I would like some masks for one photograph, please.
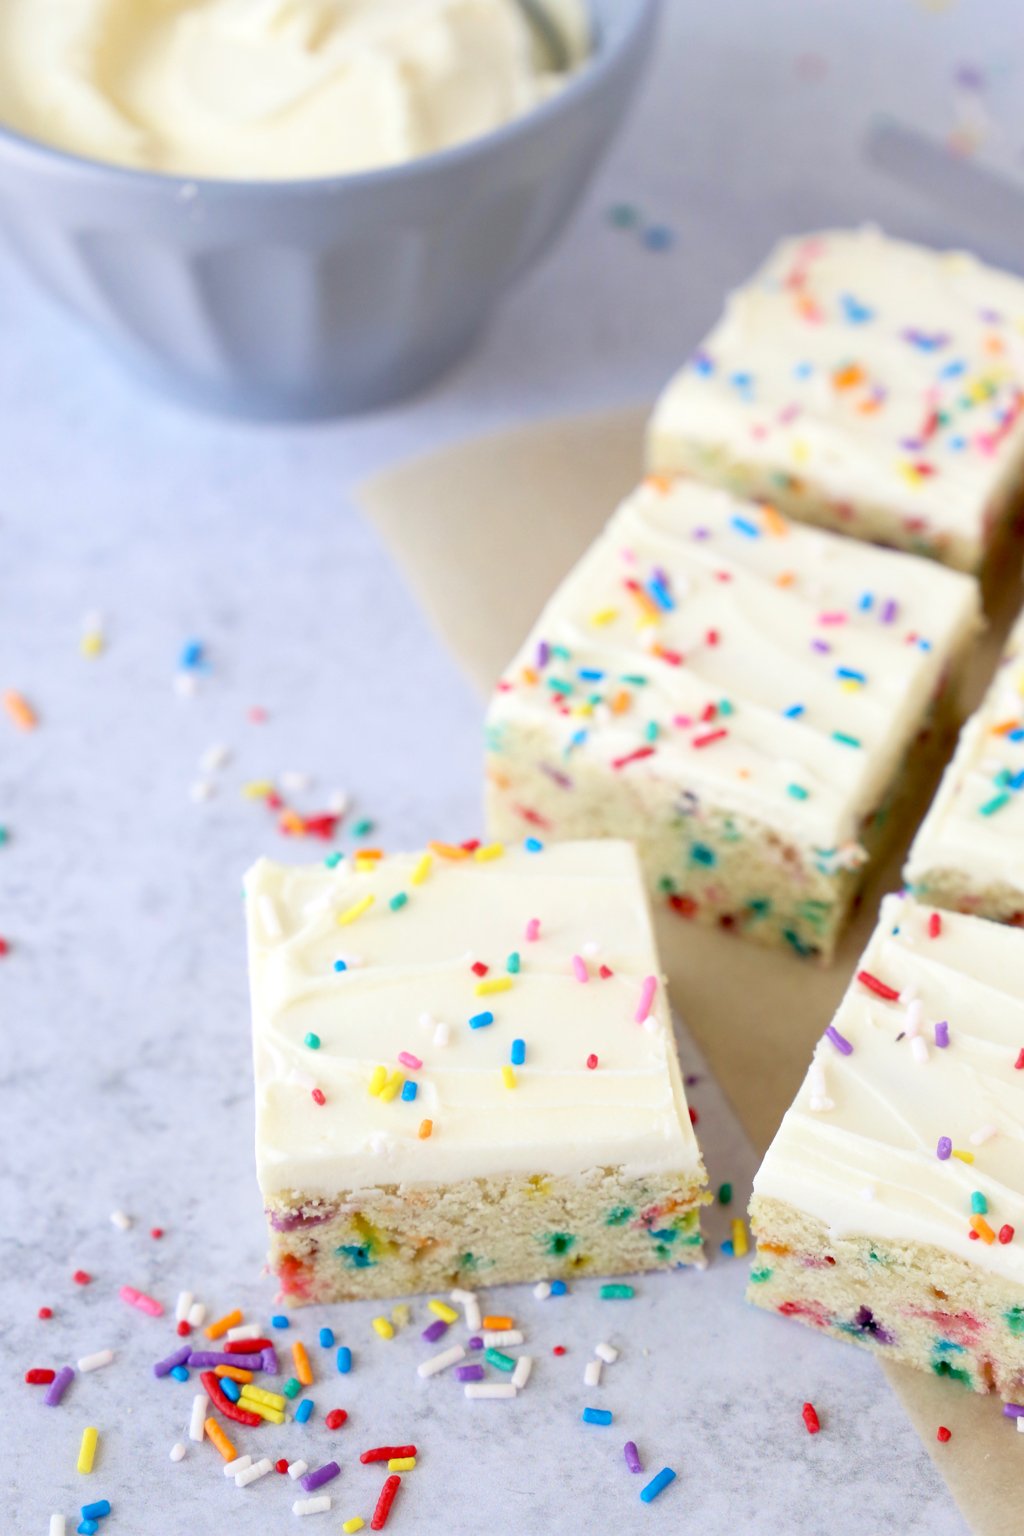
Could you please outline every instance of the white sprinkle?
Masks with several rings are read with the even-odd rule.
[[[436,1022],[433,1016],[430,1012],[423,1012],[419,1018],[419,1024],[421,1029],[426,1030],[431,1030],[435,1028]]]
[[[308,1464],[304,1459],[299,1459],[289,1464],[288,1469],[288,1474],[292,1480],[296,1480],[302,1476],[308,1469]]]
[[[312,1498],[294,1501],[292,1508],[295,1515],[303,1516],[310,1515],[330,1510],[333,1501],[329,1495],[319,1495]]]
[[[585,1367],[583,1379],[585,1386],[591,1387],[595,1387],[600,1384],[602,1369],[602,1363],[599,1359],[595,1359],[588,1362]]]
[[[272,1470],[273,1464],[269,1458],[262,1458],[259,1462],[252,1464],[235,1478],[236,1487],[244,1487],[264,1476]]]
[[[518,1360],[510,1379],[513,1386],[518,1390],[526,1386],[531,1374],[533,1365],[533,1358],[528,1356],[521,1356]]]
[[[445,1022],[439,1022],[436,1026],[433,1037],[433,1044],[438,1047],[445,1047],[449,1044],[450,1038],[450,1026]]]
[[[918,996],[916,985],[909,984],[899,992],[898,1001],[904,1006],[908,1007],[917,1000]]]
[[[548,1299],[551,1294],[551,1286],[549,1282],[545,1281],[541,1281],[534,1287],[533,1292],[534,1298],[542,1301]]]
[[[207,1309],[204,1303],[198,1302],[194,1302],[188,1310],[187,1321],[192,1329],[202,1326],[207,1314]]]
[[[914,1038],[919,1034],[922,1026],[923,1016],[923,1004],[919,999],[915,998],[908,1004],[905,1025],[905,1032],[909,1038]]]
[[[866,1202],[871,1202],[876,1199],[877,1191],[876,1186],[872,1185],[866,1185],[861,1189],[860,1194],[861,1199]]]
[[[595,1353],[601,1361],[607,1364],[612,1364],[619,1358],[619,1351],[615,1348],[606,1342],[600,1342],[595,1347]]]
[[[223,1472],[226,1477],[235,1477],[252,1465],[252,1456],[247,1454],[234,1459],[223,1466]]]
[[[417,1368],[417,1374],[422,1378],[428,1378],[465,1358],[466,1350],[461,1344],[457,1344],[434,1356],[420,1362]]]
[[[261,1330],[259,1324],[243,1324],[228,1330],[225,1336],[226,1341],[230,1342],[261,1337]]]
[[[500,1331],[485,1331],[483,1335],[484,1347],[502,1348],[506,1346],[521,1345],[524,1341],[524,1337],[521,1331],[517,1329]]]
[[[344,815],[350,804],[349,795],[342,788],[331,793],[327,802],[328,812],[339,817]]]
[[[176,1442],[172,1447],[170,1451],[170,1459],[176,1463],[181,1461],[186,1456],[186,1445],[182,1442]]]
[[[464,1305],[471,1301],[475,1300],[475,1293],[467,1290],[457,1288],[450,1291],[450,1300],[458,1305]]]
[[[280,775],[280,783],[287,793],[301,794],[310,788],[313,782],[312,776],[308,773],[295,770],[284,770]]]
[[[114,1210],[110,1216],[110,1222],[122,1232],[128,1231],[132,1225],[132,1218],[121,1210]]]
[[[917,1064],[924,1064],[928,1062],[929,1056],[927,1045],[923,1037],[918,1035],[913,1037],[910,1042],[911,1050],[914,1059]]]
[[[471,1333],[475,1333],[480,1330],[482,1323],[481,1309],[479,1303],[475,1297],[471,1297],[464,1305],[464,1324]]]
[[[984,1144],[998,1134],[997,1127],[990,1125],[986,1125],[979,1128],[969,1136],[969,1140],[974,1146],[979,1146]]]
[[[61,1513],[54,1513],[50,1515],[49,1528],[49,1536],[65,1536],[66,1530],[66,1521],[65,1516]]]
[[[274,943],[283,937],[283,929],[277,907],[273,899],[267,892],[259,894],[258,901],[258,908],[263,927],[268,939]]]
[[[110,1364],[114,1358],[114,1352],[110,1349],[105,1349],[80,1358],[77,1362],[77,1369],[84,1374],[90,1372]]]
[[[193,1400],[188,1433],[190,1440],[196,1443],[202,1442],[205,1432],[205,1423],[207,1403],[207,1398],[205,1394],[196,1394]]]
[[[179,1292],[175,1309],[175,1322],[181,1322],[186,1321],[193,1304],[194,1298],[193,1293],[186,1291]]]
[[[594,939],[583,943],[580,947],[580,953],[592,958],[598,955],[600,951],[600,946]]]
[[[817,1113],[828,1112],[835,1108],[834,1101],[828,1096],[825,1070],[823,1064],[817,1060],[813,1060],[808,1073],[809,1099],[809,1106],[812,1112]]]
[[[189,797],[195,803],[203,803],[212,799],[217,791],[214,784],[208,780],[196,780],[189,786]]]
[[[467,1399],[509,1399],[516,1397],[517,1389],[513,1384],[480,1382],[466,1383],[464,1391]]]
[[[1017,1418],[1016,1423],[1018,1432],[1024,1432],[1024,1416],[1022,1416]]]
[[[198,679],[194,671],[178,671],[175,676],[173,685],[175,691],[181,698],[191,698],[198,692]]]
[[[661,1027],[660,1021],[654,1015],[648,1015],[642,1022],[642,1026],[645,1031],[652,1034],[658,1032]]]
[[[198,766],[201,772],[208,774],[215,773],[224,768],[230,760],[231,755],[230,750],[225,744],[214,744],[207,748],[200,758]]]

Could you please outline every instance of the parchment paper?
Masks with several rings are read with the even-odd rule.
[[[530,628],[545,600],[640,475],[645,409],[541,424],[470,442],[390,472],[359,489],[357,498],[386,542],[426,611],[474,683],[486,694]],[[804,1074],[811,1050],[830,1018],[869,934],[882,893],[899,887],[903,855],[937,778],[937,769],[917,799],[884,865],[867,884],[857,917],[834,963],[828,970],[687,922],[664,910],[658,913],[659,941],[673,997],[759,1153],[767,1147]],[[908,1368],[881,1364],[973,1530],[984,1536],[1019,1536],[1024,1529],[1024,1441],[1002,1417],[1000,1404]],[[964,703],[972,707],[994,668],[1003,634],[1022,597],[1016,570],[1003,583],[999,608],[972,661]],[[939,1446],[935,1437],[939,1423],[953,1430],[952,1442]]]

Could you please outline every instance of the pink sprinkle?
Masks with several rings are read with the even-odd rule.
[[[540,929],[540,920],[536,918],[532,918],[527,922],[525,937],[528,942],[534,942],[538,940]]]
[[[581,956],[577,954],[572,957],[572,968],[577,981],[584,983],[589,982],[589,973],[585,962]]]
[[[644,1022],[649,1015],[657,984],[657,979],[650,975],[642,983],[639,1001],[635,1015],[635,1022],[639,1024]]]
[[[847,620],[847,614],[843,612],[824,612],[819,615],[818,621],[821,625],[832,626],[844,624]]]
[[[400,1064],[411,1070],[416,1071],[421,1069],[423,1065],[422,1060],[406,1050],[399,1053],[397,1058]]]
[[[122,1285],[119,1291],[119,1295],[122,1300],[150,1316],[158,1317],[163,1315],[164,1309],[161,1303],[155,1299],[127,1285]]]

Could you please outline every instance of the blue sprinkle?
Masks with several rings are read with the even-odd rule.
[[[336,1362],[338,1372],[342,1374],[348,1374],[351,1368],[352,1360],[351,1350],[345,1346],[339,1346],[337,1351]]]
[[[795,366],[793,371],[796,378],[802,380],[811,377],[814,372],[814,365],[809,362],[805,361],[799,363]]]
[[[581,680],[590,681],[599,681],[603,680],[606,674],[602,669],[592,668],[580,668],[578,671],[578,676]]]
[[[650,1503],[676,1478],[676,1473],[670,1468],[665,1467],[640,1491],[640,1497],[643,1502]]]
[[[874,602],[874,595],[869,592],[864,592],[858,600],[858,607],[861,612],[867,612],[872,609]]]
[[[278,1314],[271,1317],[272,1326],[277,1329],[286,1329],[290,1327],[290,1320],[286,1315]]]
[[[704,376],[712,374],[715,370],[715,365],[711,357],[706,352],[696,352],[690,360],[690,366],[694,372]]]
[[[756,525],[747,519],[735,514],[731,519],[731,525],[738,532],[750,538],[760,538],[760,531]]]
[[[648,585],[648,591],[659,607],[666,611],[674,611],[676,604],[664,580],[656,577],[651,579]]]
[[[525,1041],[521,1039],[514,1039],[511,1046],[510,1059],[512,1066],[521,1066],[525,1063],[526,1052]]]
[[[179,1365],[171,1368],[170,1375],[180,1382],[187,1382],[190,1377],[189,1370],[183,1365]]]
[[[295,1421],[299,1423],[306,1423],[312,1415],[314,1406],[313,1401],[307,1398],[302,1401],[298,1406],[295,1413]]]
[[[560,1296],[567,1293],[567,1286],[565,1282],[561,1280],[555,1280],[551,1282],[551,1295],[556,1296]]]
[[[94,1536],[99,1528],[98,1523],[94,1520],[88,1519],[82,1521],[76,1529],[79,1536]]]
[[[965,361],[957,359],[948,363],[940,370],[939,377],[945,379],[953,379],[962,376],[967,370],[967,365]]]
[[[849,680],[864,684],[867,682],[866,676],[863,672],[843,666],[840,666],[835,669],[837,677],[844,680]]]
[[[237,1403],[241,1395],[239,1385],[230,1378],[223,1378],[220,1384],[225,1395],[231,1401]]]
[[[752,396],[754,382],[753,375],[739,370],[731,375],[729,381],[739,393],[749,400]]]
[[[783,711],[783,715],[787,718],[795,719],[801,717],[805,712],[806,706],[799,704],[795,704],[788,707]]]
[[[1008,778],[1008,787],[1015,791],[1020,790],[1024,785],[1024,770],[1020,770],[1016,773]]]
[[[180,658],[179,665],[182,669],[195,669],[201,667],[204,662],[204,648],[202,642],[197,640],[189,640],[183,647]]]
[[[655,252],[665,252],[674,246],[676,238],[675,233],[670,227],[663,225],[653,225],[644,231],[642,238],[643,245],[649,250]]]
[[[874,311],[856,299],[853,295],[847,294],[841,296],[840,302],[846,319],[852,324],[865,324],[874,318]]]
[[[532,837],[525,838],[524,847],[527,852],[534,853],[542,851],[544,845],[539,839]]]
[[[582,1421],[587,1423],[606,1426],[612,1423],[613,1416],[611,1410],[585,1407],[582,1412]]]
[[[726,1239],[721,1245],[721,1251],[724,1257],[734,1257],[734,1247],[732,1239]]]
[[[334,1331],[329,1327],[325,1326],[320,1328],[319,1333],[319,1343],[322,1348],[330,1348],[334,1347],[335,1341]]]
[[[488,1011],[484,1011],[471,1017],[468,1022],[471,1029],[477,1029],[489,1026],[494,1023],[494,1016],[492,1012]]]
[[[406,1080],[403,1085],[401,1093],[402,1100],[406,1102],[413,1102],[416,1098],[418,1089],[416,1081]]]
[[[347,964],[343,959],[339,959],[334,962],[334,970],[337,972],[345,972],[347,969]]]
[[[1018,727],[1007,733],[1008,739],[1015,742],[1019,742],[1024,739],[1024,727]]]
[[[82,1520],[96,1520],[107,1517],[111,1512],[110,1501],[104,1498],[80,1507],[80,1511]]]

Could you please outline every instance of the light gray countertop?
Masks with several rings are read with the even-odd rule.
[[[649,397],[715,315],[725,285],[744,276],[777,233],[869,217],[915,237],[972,243],[956,212],[916,198],[864,162],[862,142],[873,113],[892,113],[941,137],[965,112],[992,118],[986,150],[1004,169],[1020,158],[1020,108],[1000,52],[1014,3],[978,6],[864,5],[858,0],[693,6],[672,0],[656,69],[638,113],[559,251],[510,302],[475,357],[421,402],[359,422],[285,429],[201,419],[143,393],[4,265],[0,268],[0,687],[17,687],[39,708],[40,729],[22,736],[0,718],[0,930],[12,947],[1,963],[3,1219],[0,1320],[10,1385],[4,1468],[6,1530],[45,1534],[48,1514],[105,1494],[116,1508],[104,1532],[181,1536],[287,1528],[294,1488],[277,1477],[239,1493],[204,1445],[173,1466],[167,1451],[185,1433],[192,1389],[148,1375],[173,1332],[116,1300],[125,1282],[172,1302],[179,1288],[194,1290],[216,1311],[240,1304],[262,1319],[273,1309],[251,1154],[250,1078],[239,875],[258,853],[320,853],[282,841],[267,810],[240,795],[241,783],[295,768],[316,778],[302,805],[315,810],[340,786],[392,847],[478,830],[481,708],[418,614],[380,545],[346,500],[354,480],[415,450],[519,419]],[[379,1439],[417,1440],[423,1463],[406,1481],[390,1529],[453,1533],[685,1529],[693,1535],[748,1530],[956,1536],[966,1528],[873,1360],[743,1307],[744,1265],[718,1257],[707,1272],[640,1280],[634,1303],[601,1303],[591,1282],[542,1305],[523,1290],[499,1299],[524,1320],[539,1363],[529,1389],[516,1403],[466,1403],[451,1382],[417,1380],[418,1327],[386,1345],[369,1330],[370,1306],[336,1310],[331,1321],[357,1358],[347,1380],[326,1372],[314,1425],[259,1432],[270,1453],[328,1455],[322,1412],[336,1403],[350,1410],[334,1510],[313,1529],[336,1531],[351,1513],[368,1517],[380,1479],[353,1452]],[[752,1154],[710,1081],[693,1088],[712,1177],[747,1197]],[[15,1377],[110,1346],[115,1365],[77,1380],[56,1412]],[[600,1337],[623,1349],[596,1396],[616,1413],[610,1430],[581,1426],[583,1362]],[[651,1470],[670,1463],[680,1478],[655,1506],[643,1508],[620,1453],[635,1438]],[[626,201],[674,232],[674,248],[657,254],[604,217],[611,203]],[[210,667],[193,699],[172,688],[178,654],[191,636],[205,643]],[[189,799],[201,753],[222,741],[233,754],[209,803]],[[104,613],[109,648],[93,662],[78,654],[84,614]],[[96,1474],[76,1476],[77,1441],[86,1422],[103,1431]],[[987,86],[957,106],[952,77],[967,64],[982,70]],[[811,1440],[799,1419],[804,1399],[818,1403],[826,1432]],[[128,1234],[108,1222],[115,1207],[136,1218]],[[708,1222],[716,1249],[727,1227],[718,1211]],[[296,1319],[309,1342],[322,1314]],[[999,231],[975,236],[991,254]]]

